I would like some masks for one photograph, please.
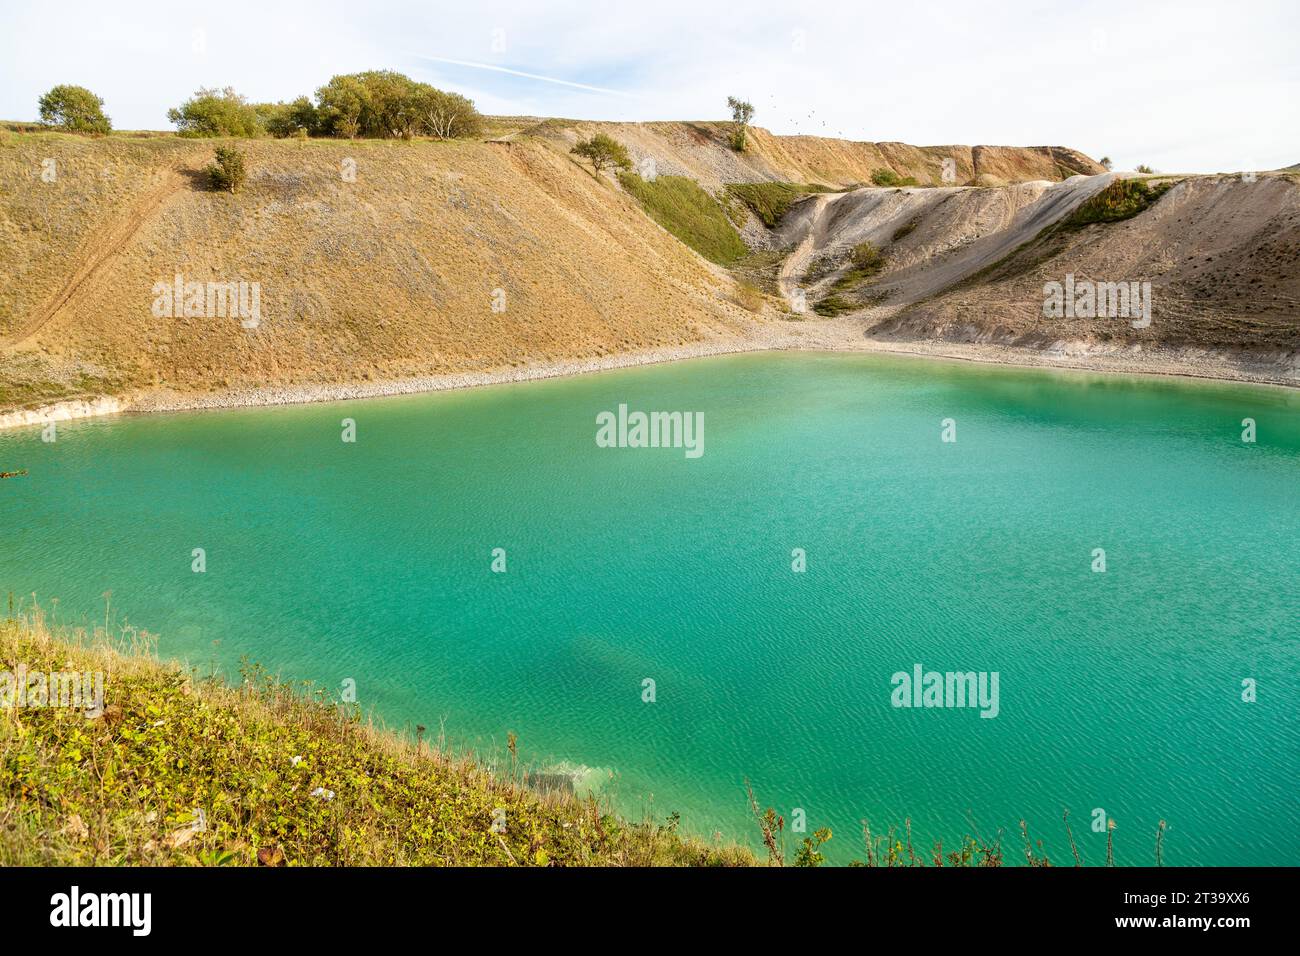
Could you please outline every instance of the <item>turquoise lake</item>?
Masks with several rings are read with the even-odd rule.
[[[101,419],[62,424],[52,444],[34,428],[0,432],[0,470],[28,469],[29,477],[0,481],[0,590],[57,607],[60,621],[102,621],[107,590],[115,613],[159,636],[159,654],[236,674],[241,656],[333,690],[351,678],[362,709],[398,729],[421,724],[460,747],[499,756],[512,730],[529,765],[591,767],[616,808],[634,816],[681,814],[685,830],[756,842],[743,785],[750,780],[761,803],[835,832],[826,852],[835,863],[862,856],[861,820],[879,832],[910,817],[917,848],[953,847],[974,821],[986,838],[1003,827],[1007,861],[1021,862],[1020,819],[1059,864],[1071,860],[1060,818],[1065,807],[1086,863],[1103,862],[1106,836],[1089,828],[1095,809],[1114,819],[1117,863],[1152,865],[1156,823],[1167,820],[1166,864],[1296,864],[1300,798],[1300,392],[1232,385],[1011,369],[873,356],[786,353],[741,355],[468,391],[331,404]],[[894,708],[892,674],[925,670],[998,672],[999,715],[985,720],[975,708]],[[597,447],[596,415],[619,408],[703,413],[705,450]],[[493,548],[506,549],[506,573],[492,572]],[[356,443],[341,441],[343,418],[356,420]],[[206,573],[191,571],[193,548],[206,550]],[[1242,442],[1242,419],[1255,419],[1258,440]],[[941,442],[942,420],[955,420],[956,442]],[[806,572],[792,571],[792,550],[806,551]],[[1244,680],[1256,681],[1257,700],[1242,701]],[[1106,572],[1092,571],[1096,548],[1105,549]],[[655,701],[642,701],[644,679],[654,680]]]

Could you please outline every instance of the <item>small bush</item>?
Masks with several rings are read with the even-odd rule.
[[[1153,187],[1143,180],[1131,179],[1117,179],[1104,189],[1081,204],[1066,221],[1066,225],[1076,227],[1094,223],[1116,222],[1132,218],[1151,206],[1171,187],[1173,183],[1166,183]]]
[[[873,171],[871,178],[873,184],[879,187],[897,187],[918,186],[919,182],[913,177],[902,177],[891,169],[885,168],[880,168]]]
[[[851,264],[855,270],[874,273],[884,268],[884,258],[871,242],[863,242],[854,246],[851,251]]]
[[[246,174],[243,154],[233,146],[218,146],[215,151],[215,162],[205,169],[213,189],[221,191],[228,191],[235,195],[245,182]]]
[[[838,294],[832,294],[818,301],[813,307],[814,312],[824,317],[834,317],[846,312],[852,311],[857,306]]]
[[[217,137],[226,136],[248,138],[260,136],[265,130],[256,107],[248,102],[232,88],[228,87],[220,90],[200,88],[189,101],[168,111],[168,120],[177,126],[179,135],[186,137]]]
[[[588,160],[598,175],[604,167],[625,170],[630,170],[632,166],[631,160],[626,147],[606,134],[599,133],[586,140],[579,141],[570,152]]]

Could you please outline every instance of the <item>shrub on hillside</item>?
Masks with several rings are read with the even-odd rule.
[[[614,168],[622,170],[630,170],[632,166],[631,159],[625,146],[604,133],[598,133],[586,140],[581,140],[572,148],[571,153],[586,159],[591,163],[596,173],[600,173],[603,168]]]
[[[914,218],[896,230],[892,236],[892,242],[897,242],[909,235],[914,231],[919,223],[919,218]]]
[[[262,134],[264,129],[256,107],[249,103],[230,86],[223,89],[200,88],[189,101],[168,111],[168,120],[177,126],[179,135],[187,137],[213,137],[226,136],[252,138]]]
[[[853,310],[856,306],[839,294],[832,294],[818,301],[813,307],[813,311],[817,314],[824,317],[835,317]]]
[[[884,266],[884,258],[876,247],[870,242],[862,242],[851,248],[851,264],[854,270],[870,273],[879,272]]]
[[[345,138],[411,138],[417,135],[429,135],[442,139],[477,135],[481,130],[482,118],[470,100],[458,94],[442,91],[393,71],[367,71],[354,74],[336,75],[317,91],[317,110],[321,134]]]
[[[897,187],[918,186],[919,182],[913,177],[902,177],[891,169],[885,168],[880,168],[873,171],[871,178],[873,184],[879,187]]]
[[[103,112],[103,100],[85,87],[71,85],[57,85],[41,97],[38,104],[40,118],[43,122],[71,132],[105,134],[111,131],[111,122]]]
[[[205,169],[213,189],[235,193],[242,187],[246,178],[246,173],[243,154],[233,146],[218,146],[215,151],[215,162]]]
[[[1065,222],[1066,226],[1080,226],[1092,223],[1121,221],[1135,216],[1155,203],[1173,184],[1166,183],[1153,187],[1143,180],[1135,179],[1118,179],[1081,204]]]

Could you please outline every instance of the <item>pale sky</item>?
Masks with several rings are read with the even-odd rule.
[[[1260,170],[1300,163],[1300,0],[1206,2],[948,2],[716,2],[712,0],[659,0],[633,4],[563,0],[536,2],[372,0],[203,4],[179,2],[97,3],[74,0],[56,5],[0,0],[0,119],[35,120],[40,93],[61,82],[87,86],[100,95],[117,129],[170,129],[165,112],[201,86],[232,86],[253,100],[284,100],[311,93],[336,73],[388,68],[469,96],[486,113],[628,120],[725,118],[727,95],[746,97],[756,106],[755,124],[777,131],[928,145],[1065,145],[1129,170],[1141,162],[1170,173]]]

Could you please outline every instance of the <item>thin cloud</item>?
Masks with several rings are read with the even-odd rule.
[[[412,54],[418,58],[430,61],[501,73],[528,79],[536,80],[586,91],[635,99],[641,99],[645,97],[630,92],[584,84],[559,78],[517,70],[492,64],[419,54]]]

